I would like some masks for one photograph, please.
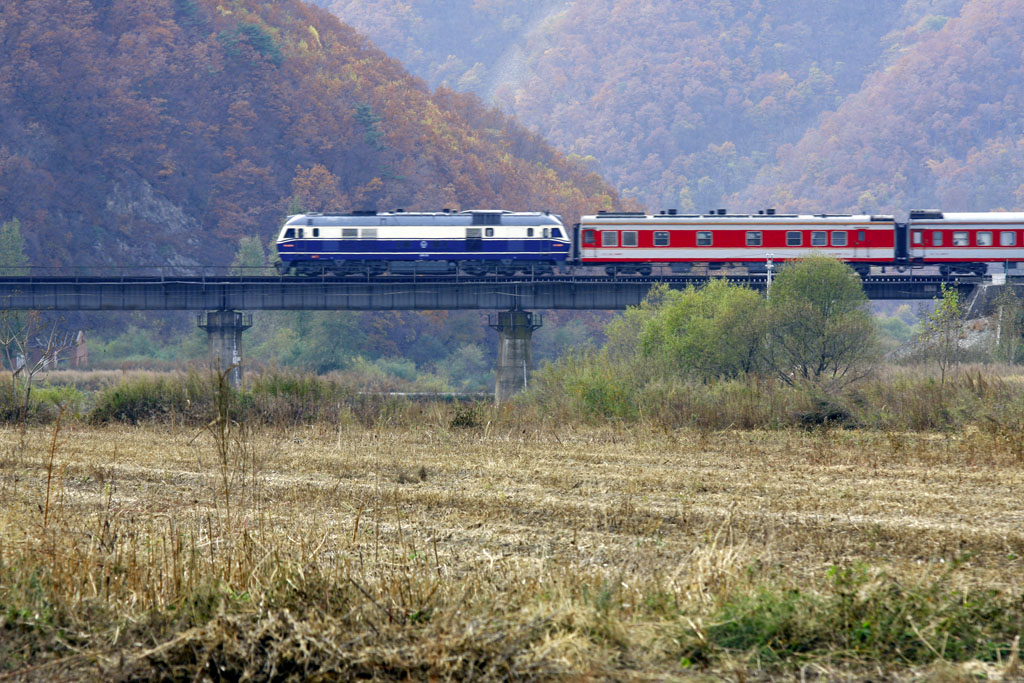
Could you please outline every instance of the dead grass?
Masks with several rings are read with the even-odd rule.
[[[1024,581],[1023,464],[1011,440],[977,429],[942,435],[861,431],[707,432],[509,424],[453,429],[446,411],[416,427],[312,426],[292,429],[234,430],[228,451],[219,450],[207,429],[65,425],[57,436],[46,504],[53,427],[30,428],[23,451],[14,428],[0,429],[0,679],[67,679],[517,679],[818,678],[956,680],[1017,675],[1016,655],[1010,642]],[[793,621],[810,627],[814,610],[847,608],[837,576],[849,577],[861,610],[937,603],[892,639],[896,651],[809,634],[807,649],[764,646],[760,630]],[[977,626],[989,647],[955,656],[948,624],[955,617]],[[989,603],[1012,620],[997,633],[995,617],[964,610]],[[742,635],[729,628],[756,618],[761,620]],[[797,617],[779,618],[776,600]]]

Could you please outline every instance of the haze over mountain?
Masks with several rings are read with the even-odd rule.
[[[442,90],[435,93],[359,34],[323,10],[297,0],[18,0],[0,5],[0,220],[20,219],[33,264],[215,264],[229,261],[241,236],[271,237],[288,210],[350,209],[356,207],[552,209],[571,219],[580,212],[617,202],[616,194],[595,174],[565,157],[497,111],[481,105],[475,97]]]
[[[461,0],[441,4],[422,0],[320,0],[430,82],[474,91],[493,101],[566,152],[583,157],[627,195],[641,199],[651,209],[670,207],[701,210],[722,206],[751,210],[771,205],[786,209],[892,211],[939,205],[959,210],[1024,207],[1024,167],[1018,97],[1023,88],[1021,43],[1024,4],[1007,0],[728,0],[657,3],[646,0],[595,0],[588,2]]]

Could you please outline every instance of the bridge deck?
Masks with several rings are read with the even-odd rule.
[[[91,277],[0,277],[0,309],[89,311],[144,310],[439,310],[479,309],[488,310],[518,308],[526,310],[620,310],[640,303],[652,285],[663,282],[676,289],[707,282],[707,276],[638,277],[556,276],[520,278],[468,277],[291,278],[273,277]],[[870,299],[932,299],[940,293],[941,277],[902,275],[864,277],[864,288]],[[731,281],[757,289],[765,288],[764,275],[726,276]],[[981,282],[981,278],[957,278],[950,282],[965,294]]]

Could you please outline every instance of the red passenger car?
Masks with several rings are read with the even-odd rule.
[[[769,210],[756,214],[728,214],[722,211],[711,214],[680,214],[670,211],[655,215],[640,213],[602,213],[582,217],[577,237],[577,259],[581,265],[603,266],[609,274],[624,273],[649,274],[656,266],[669,266],[673,272],[684,273],[698,265],[714,269],[730,266],[744,267],[750,272],[764,272],[769,258],[779,262],[816,254],[832,256],[850,263],[858,272],[867,273],[872,265],[893,265],[896,261],[898,238],[906,230],[889,215],[818,214],[814,215],[778,214]]]

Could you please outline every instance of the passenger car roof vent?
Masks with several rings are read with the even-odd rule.
[[[943,219],[943,213],[938,210],[912,210],[910,213],[910,218],[919,220],[924,219]]]

